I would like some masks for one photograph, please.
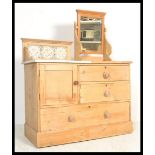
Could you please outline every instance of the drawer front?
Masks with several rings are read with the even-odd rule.
[[[118,66],[110,65],[103,65],[101,66],[80,66],[79,73],[80,81],[110,81],[125,80],[129,80],[130,77],[129,72],[129,65],[124,65],[120,66],[116,65]]]
[[[130,100],[130,85],[128,81],[118,81],[116,82],[104,82],[100,83],[92,82],[83,82],[80,86],[80,103],[98,102],[107,101],[123,101]]]
[[[95,125],[104,124],[106,128],[107,125],[108,127],[108,124],[120,122],[124,122],[129,120],[129,102],[123,102],[121,103],[102,104],[90,105],[81,105],[69,107],[55,108],[51,108],[41,109],[41,131],[46,131],[55,132],[67,130],[75,128],[79,128],[91,126]]]

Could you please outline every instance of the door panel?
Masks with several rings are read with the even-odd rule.
[[[72,71],[46,71],[45,74],[46,88],[45,86],[46,99],[63,99],[69,97],[67,98],[72,98]]]
[[[40,71],[40,84],[41,82],[40,88],[40,92],[41,92],[40,96],[41,100],[40,100],[41,105],[45,105],[56,106],[70,104],[74,104],[78,101],[76,100],[77,96],[77,86],[72,84],[76,81],[77,75],[76,77],[77,72],[75,71],[76,69],[76,67],[72,66],[68,66],[62,65],[58,65],[58,67],[54,65],[53,67],[51,63],[51,65],[48,65],[48,67],[45,65],[40,67],[42,68]]]

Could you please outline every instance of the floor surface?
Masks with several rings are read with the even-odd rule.
[[[140,124],[138,123],[133,123],[134,130],[132,134],[128,134],[119,136],[105,138],[94,140],[87,141],[74,143],[62,145],[55,146],[43,148],[36,148],[24,135],[24,125],[16,125],[15,130],[15,152],[139,152],[140,150]]]

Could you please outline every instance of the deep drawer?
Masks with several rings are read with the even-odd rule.
[[[101,66],[80,66],[79,71],[80,71],[79,73],[80,81],[110,81],[125,80],[129,80],[130,76],[129,69],[129,65],[124,65],[120,66],[116,65],[118,66],[110,65],[103,65]]]
[[[40,122],[41,127],[41,131],[48,131],[55,132],[62,131],[75,128],[81,128],[90,126],[90,127],[94,125],[105,124],[105,128],[106,126],[107,128],[108,124],[120,122],[124,122],[129,120],[129,102],[125,102],[117,103],[112,102],[111,104],[102,104],[88,105],[90,104],[84,105],[78,105],[70,107],[54,108],[49,108],[41,109],[41,124]]]
[[[100,83],[94,82],[83,82],[80,86],[80,103],[98,102],[107,101],[125,101],[130,100],[130,83],[127,81],[118,81],[116,82],[98,82]]]

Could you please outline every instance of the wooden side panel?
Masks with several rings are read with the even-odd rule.
[[[80,81],[110,81],[129,80],[130,75],[129,74],[129,66],[127,65],[122,66],[116,65],[114,66],[113,64],[112,66],[107,64],[100,66],[94,66],[96,65],[90,66],[80,66],[80,73],[79,71],[80,77]]]
[[[71,129],[76,128],[90,126],[94,125],[103,124],[108,125],[112,123],[129,121],[129,104],[128,102],[125,102],[121,103],[102,104],[94,105],[86,105],[88,106],[82,105],[72,106],[68,107],[41,109],[41,131],[47,131],[49,130],[53,132],[62,131]]]
[[[25,124],[24,127],[24,133],[27,138],[35,145],[37,146],[37,131],[33,129],[27,124]]]
[[[80,91],[80,103],[96,102],[109,101],[125,101],[130,100],[130,86],[128,81],[119,81],[115,82],[106,82],[102,83],[92,82],[84,82],[81,84]]]
[[[32,129],[37,130],[38,128],[38,96],[39,98],[38,93],[38,75],[37,64],[28,64],[24,66],[25,72],[25,124],[29,125]]]

